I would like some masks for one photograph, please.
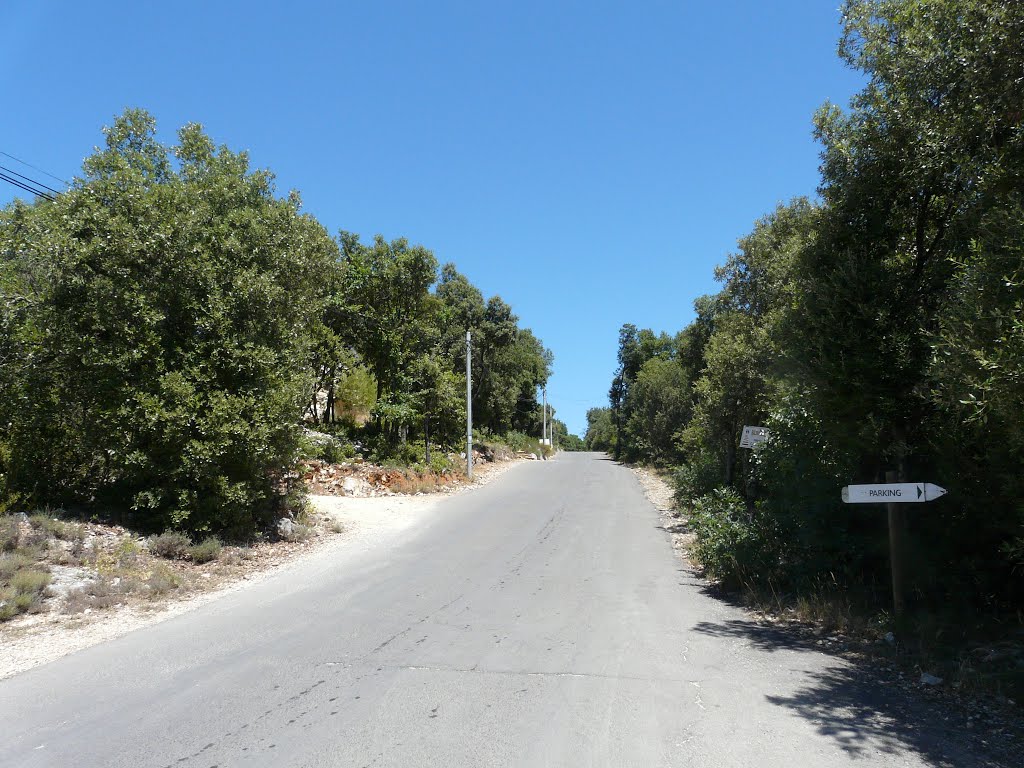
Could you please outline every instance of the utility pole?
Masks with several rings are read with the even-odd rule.
[[[542,390],[543,413],[542,420],[542,445],[546,445],[547,435],[547,414],[546,391],[546,386]]]
[[[467,423],[467,476],[471,481],[473,478],[473,457],[472,452],[473,448],[472,427],[472,405],[471,401],[472,395],[471,364],[471,331],[467,328],[466,335],[466,370],[467,388],[466,401]]]

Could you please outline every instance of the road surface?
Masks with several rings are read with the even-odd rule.
[[[178,617],[0,682],[0,766],[223,768],[230,766],[474,766],[637,766],[689,766],[984,765],[937,723],[924,721],[897,693],[866,684],[857,670],[783,633],[758,627],[739,610],[718,600],[677,560],[658,518],[631,472],[596,454],[562,454],[554,461],[523,464],[483,488],[448,499],[418,527],[368,551],[337,549],[316,555],[266,581]]]

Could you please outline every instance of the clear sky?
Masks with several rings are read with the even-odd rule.
[[[811,133],[811,114],[826,99],[844,105],[862,81],[836,58],[840,0],[786,0],[517,2],[278,2],[7,0],[0,4],[0,87],[6,112],[0,123],[0,150],[68,179],[102,138],[100,129],[127,106],[144,107],[156,116],[165,142],[186,122],[201,122],[217,143],[250,151],[254,165],[275,171],[281,195],[294,188],[327,229],[407,238],[431,248],[441,262],[451,261],[488,295],[500,294],[556,355],[548,397],[572,431],[583,434],[586,408],[606,404],[621,323],[675,332],[691,321],[693,298],[715,290],[713,271],[758,218],[792,196],[816,193],[819,153]],[[52,184],[52,180],[0,156],[0,163]],[[14,187],[0,181],[0,204],[14,197]]]

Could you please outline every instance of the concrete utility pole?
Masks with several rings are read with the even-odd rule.
[[[542,390],[543,413],[542,420],[542,445],[546,445],[547,435],[547,414],[546,391],[546,386]]]
[[[473,457],[472,452],[473,448],[472,427],[472,405],[471,401],[472,393],[471,366],[471,331],[467,328],[466,337],[466,369],[467,389],[466,400],[467,422],[467,476],[471,481],[473,478]]]

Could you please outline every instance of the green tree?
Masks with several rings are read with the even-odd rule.
[[[411,246],[404,238],[388,242],[378,235],[371,246],[362,245],[357,236],[342,232],[341,239],[344,261],[342,280],[345,310],[339,314],[347,323],[355,348],[370,367],[377,381],[377,397],[382,403],[390,397],[402,397],[410,391],[408,367],[419,352],[431,344],[424,336],[434,328],[430,312],[434,309],[429,290],[436,278],[437,261],[431,252],[421,246]]]
[[[624,324],[619,331],[618,367],[609,392],[609,397],[613,420],[616,426],[615,457],[635,460],[641,457],[641,448],[633,443],[626,429],[632,415],[633,402],[630,396],[632,386],[644,364],[655,357],[669,359],[675,356],[674,339],[663,333],[657,335],[649,329],[638,330],[634,324]]]
[[[613,452],[616,435],[611,408],[592,408],[587,410],[587,428],[584,439],[587,450],[594,451]]]
[[[556,448],[569,452],[579,452],[588,450],[583,439],[569,431],[567,425],[561,420],[555,419],[552,423],[552,433],[554,437]]]
[[[684,370],[676,360],[654,357],[642,364],[630,389],[630,415],[624,431],[633,451],[648,461],[661,466],[666,466],[676,463],[680,457],[679,434],[690,418],[693,398],[691,392],[692,383],[686,376]]]
[[[338,257],[333,242],[313,219],[300,213],[297,198],[276,198],[270,173],[250,170],[247,155],[215,146],[197,124],[182,128],[173,151],[156,141],[154,120],[142,110],[128,110],[106,130],[106,146],[85,161],[84,176],[54,202],[5,212],[21,224],[0,228],[1,252],[20,265],[46,264],[16,338],[16,382],[6,384],[16,405],[7,428],[9,485],[37,503],[83,503],[121,511],[137,525],[244,534],[267,522],[281,504],[298,442],[297,428],[310,340],[307,329],[319,319],[323,297],[316,280]]]
[[[447,364],[446,360],[435,355],[425,355],[417,358],[412,367],[412,376],[414,383],[413,401],[420,418],[426,451],[426,461],[430,461],[431,438],[439,445],[451,445],[464,433],[466,416],[465,407],[465,377],[455,374]]]

